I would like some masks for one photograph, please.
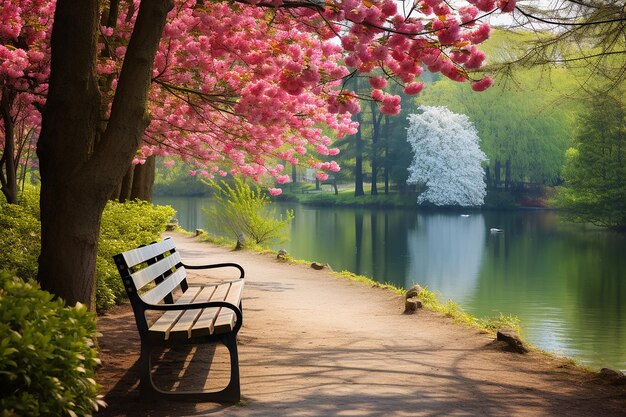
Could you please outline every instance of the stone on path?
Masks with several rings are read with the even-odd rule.
[[[527,353],[528,349],[524,345],[516,331],[510,328],[502,328],[498,330],[496,340],[506,342],[509,348],[515,352],[520,353]]]
[[[626,385],[626,376],[623,372],[614,370],[607,368],[602,368],[598,374],[599,378],[603,381],[616,386]]]
[[[405,301],[405,307],[404,314],[414,314],[417,310],[422,308],[423,306],[422,301],[415,297],[411,297],[413,298],[407,298]]]

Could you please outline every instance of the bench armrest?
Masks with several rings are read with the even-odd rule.
[[[195,266],[184,264],[186,263],[182,263],[182,266],[186,268],[191,270],[194,269],[210,269],[226,267],[233,267],[239,270],[240,274],[239,278],[244,278],[245,276],[245,272],[243,268],[239,264],[233,263],[223,263],[203,265],[193,265]]]
[[[231,303],[224,301],[206,301],[202,302],[193,303],[167,304],[154,304],[144,303],[144,308],[147,310],[157,310],[161,311],[176,310],[182,310],[199,309],[215,307],[223,307],[228,308],[232,310],[239,310],[239,307]]]

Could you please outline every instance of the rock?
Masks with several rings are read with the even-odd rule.
[[[603,381],[612,385],[620,386],[622,385],[626,385],[626,376],[623,372],[614,370],[607,368],[602,368],[598,374],[598,377]]]
[[[205,233],[206,232],[202,229],[196,229],[195,231],[195,235],[196,237],[201,235]]]
[[[179,224],[178,220],[174,218],[175,219],[170,220],[170,222],[166,224],[166,231],[174,231],[179,225]]]
[[[238,236],[236,244],[235,250],[241,250],[244,248],[245,244],[245,235],[244,237],[243,233],[239,233]]]
[[[418,284],[416,284],[407,290],[405,297],[407,299],[413,298],[417,296],[422,290],[422,287]]]
[[[423,308],[422,301],[417,298],[413,297],[414,298],[407,298],[405,302],[405,307],[404,314],[414,314],[417,310]]]
[[[281,260],[285,260],[288,254],[286,250],[282,249],[278,251],[277,255],[277,259]]]
[[[498,330],[496,340],[506,342],[509,349],[517,353],[527,353],[528,349],[526,348],[515,330],[508,328],[502,328]]]
[[[328,266],[328,264],[322,264],[317,262],[313,262],[310,267],[316,270],[321,270]]]

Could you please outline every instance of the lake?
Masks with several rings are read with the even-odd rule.
[[[589,226],[564,222],[555,211],[487,212],[457,213],[394,209],[315,208],[296,204],[276,204],[279,210],[294,209],[295,215],[288,241],[273,248],[284,248],[294,258],[328,263],[336,271],[345,270],[407,288],[417,282],[437,293],[442,301],[453,300],[469,313],[480,317],[509,314],[519,317],[525,338],[542,349],[573,358],[594,368],[607,367],[626,370],[626,236]],[[207,229],[201,208],[211,203],[207,198],[155,198],[155,204],[169,204],[177,210],[180,225],[187,230]],[[490,233],[491,228],[502,229],[501,233]]]

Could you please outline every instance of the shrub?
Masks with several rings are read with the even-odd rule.
[[[150,203],[136,201],[123,203],[109,202],[103,212],[96,263],[96,309],[102,310],[119,303],[127,297],[112,257],[116,254],[159,239],[167,223],[176,213],[170,206],[154,206]],[[38,267],[37,260],[41,248],[38,191],[34,186],[22,194],[18,205],[8,204],[0,204],[0,248],[0,265],[7,270],[15,271],[17,275],[25,279],[35,279]]]
[[[96,336],[95,318],[84,306],[64,307],[62,300],[53,300],[52,295],[39,289],[36,284],[12,277],[9,273],[0,271],[0,408],[2,417],[17,416],[79,416],[88,415],[100,405],[104,405],[97,394],[98,387],[94,379],[96,367],[99,363],[93,341]]]
[[[485,198],[485,202],[484,207],[492,209],[509,209],[516,208],[515,197],[512,193],[503,191],[489,190]]]
[[[169,206],[156,206],[144,201],[124,202],[126,203],[109,202],[103,213],[99,239],[98,254],[96,262],[96,277],[97,281],[96,308],[102,310],[119,303],[126,298],[126,293],[112,258],[116,254],[132,249],[138,246],[158,240],[167,223],[175,214],[175,210]]]
[[[7,270],[13,270],[21,277],[25,279],[35,279],[37,272],[37,258],[40,252],[40,229],[38,195],[37,190],[33,188],[29,188],[22,194],[18,205],[4,203],[0,205],[0,248],[0,265]]]
[[[288,211],[285,217],[275,215],[274,211],[270,208],[271,200],[266,194],[262,193],[259,186],[252,188],[236,177],[232,186],[224,181],[219,184],[215,182],[206,183],[215,190],[215,206],[208,209],[202,209],[207,219],[207,223],[212,225],[214,230],[228,234],[239,241],[240,235],[253,240],[257,244],[262,244],[270,242],[281,242],[284,238],[284,230],[294,217],[293,211]]]

